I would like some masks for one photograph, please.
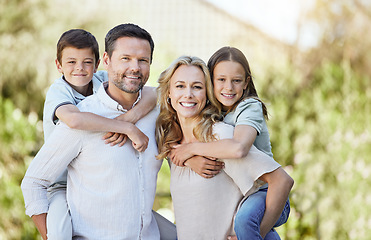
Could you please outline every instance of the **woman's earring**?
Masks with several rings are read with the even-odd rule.
[[[170,102],[171,100],[168,96],[167,101],[167,103],[170,104],[172,103]]]
[[[207,99],[206,104],[207,105],[211,102]]]

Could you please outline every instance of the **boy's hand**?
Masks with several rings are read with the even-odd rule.
[[[133,124],[132,125],[131,130],[129,134],[128,133],[128,138],[132,141],[132,145],[137,151],[141,152],[145,151],[148,146],[149,138]]]
[[[124,145],[127,139],[127,136],[124,134],[108,132],[103,137],[103,141],[104,139],[106,144],[111,144],[111,146],[117,145],[120,147]]]
[[[189,167],[195,172],[201,176],[205,178],[211,178],[218,174],[224,167],[224,162],[213,160],[203,157],[199,156],[195,156],[185,161],[185,166]]]

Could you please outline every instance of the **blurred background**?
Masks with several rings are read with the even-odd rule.
[[[184,54],[200,56],[205,62],[219,48],[226,45],[235,46],[244,52],[250,63],[259,95],[267,105],[270,116],[268,123],[275,158],[295,180],[295,185],[291,193],[291,214],[288,223],[277,229],[283,239],[371,239],[371,31],[371,2],[367,0],[307,0],[303,1],[243,0],[224,1],[214,0],[104,0],[0,0],[0,214],[0,239],[40,239],[37,231],[29,217],[25,215],[20,183],[31,160],[43,144],[42,123],[42,111],[45,94],[49,86],[59,75],[54,63],[56,56],[56,43],[63,32],[72,28],[82,28],[94,34],[100,44],[101,55],[104,50],[104,37],[108,30],[119,24],[127,22],[136,23],[150,32],[156,44],[149,85],[156,86],[159,74],[177,57]],[[169,167],[164,163],[159,176],[157,195],[154,208],[172,220],[172,205],[169,190]]]

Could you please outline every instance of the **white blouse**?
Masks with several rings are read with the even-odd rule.
[[[204,178],[200,176],[187,167],[181,167],[171,164],[171,181],[170,188],[174,207],[177,230],[179,240],[198,239],[206,239],[225,240],[230,235],[234,235],[233,226],[233,220],[239,204],[243,198],[248,196],[257,191],[257,189],[265,183],[257,179],[265,173],[271,172],[281,166],[272,158],[258,150],[256,147],[252,146],[251,150],[245,158],[239,159],[219,159],[225,163],[225,169],[214,177],[209,179]],[[220,122],[214,125],[213,131],[217,139],[233,138],[233,127],[224,123]]]

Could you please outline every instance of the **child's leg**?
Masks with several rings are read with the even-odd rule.
[[[289,197],[286,202],[285,206],[279,218],[275,224],[274,227],[278,227],[282,225],[287,222],[287,221],[289,217],[290,211],[290,204]]]
[[[49,189],[49,208],[47,216],[47,234],[48,240],[54,240],[59,239],[63,240],[68,239],[72,239],[72,224],[66,198],[66,185],[58,185]]]
[[[271,229],[266,235],[264,239],[265,240],[279,240],[281,239],[278,233],[273,229]]]
[[[242,204],[236,215],[234,224],[236,224],[234,228],[236,235],[239,240],[250,239],[262,240],[260,233],[260,224],[264,215],[265,210],[266,192],[265,190],[259,190],[259,191],[249,196]]]
[[[267,189],[260,189],[259,191],[253,194],[246,199],[242,204],[239,210],[236,215],[235,222],[235,231],[237,236],[239,240],[246,239],[262,239],[260,232],[260,224],[264,215],[267,191]],[[287,222],[289,216],[290,210],[290,204],[288,198],[285,205],[280,217],[274,226],[274,227],[278,227]],[[268,232],[264,239],[267,240],[271,240],[280,239],[279,234],[273,229],[269,232]]]

